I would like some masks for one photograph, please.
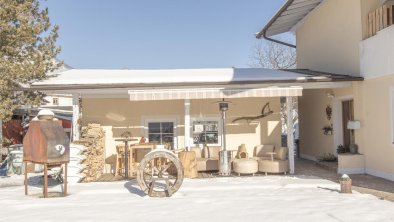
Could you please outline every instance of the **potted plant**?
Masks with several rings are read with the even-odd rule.
[[[322,128],[324,136],[325,135],[332,135],[333,129],[332,125],[327,125],[329,126],[325,126]]]

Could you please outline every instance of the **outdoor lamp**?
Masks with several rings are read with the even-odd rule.
[[[347,124],[347,129],[349,129],[351,134],[351,144],[349,146],[350,152],[355,154],[358,153],[358,145],[356,144],[355,143],[354,133],[353,130],[358,129],[362,128],[361,127],[360,121],[353,120],[349,120]]]
[[[354,121],[349,120],[347,124],[347,129],[352,130],[356,129],[360,129],[361,127],[360,121],[358,121],[352,120]]]
[[[219,103],[219,110],[223,112],[224,112],[228,110],[228,106],[229,102],[223,100],[223,101]]]
[[[218,102],[219,106],[219,110],[221,111],[222,115],[222,140],[223,150],[226,150],[226,141],[225,134],[226,130],[225,129],[226,115],[226,111],[228,111],[229,105],[231,103],[230,101],[226,101],[223,99],[221,99],[223,100]]]
[[[226,122],[226,111],[228,111],[229,105],[231,102],[223,100],[222,98],[222,101],[218,101],[219,105],[219,110],[221,111],[222,117],[222,144],[223,148],[224,149],[219,152],[219,175],[226,176],[232,175],[231,174],[231,151],[227,151],[226,148],[226,128],[225,130]]]

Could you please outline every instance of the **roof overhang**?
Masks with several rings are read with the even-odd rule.
[[[300,89],[313,88],[334,88],[349,87],[352,81],[362,81],[363,79],[359,77],[329,73],[319,72],[305,69],[275,70],[260,68],[231,68],[229,69],[209,69],[155,70],[79,70],[75,69],[59,73],[46,80],[34,83],[31,87],[19,89],[22,90],[36,90],[51,94],[78,94],[86,98],[129,98],[132,100],[150,100],[173,99],[177,98],[184,99],[260,97],[293,96],[301,96]]]
[[[271,19],[261,31],[256,34],[256,38],[265,38],[265,39],[295,48],[295,45],[284,42],[271,38],[273,36],[290,31],[302,20],[322,2],[325,0],[287,0],[283,6],[279,10]]]

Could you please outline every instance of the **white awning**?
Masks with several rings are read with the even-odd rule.
[[[157,89],[135,90],[129,90],[128,92],[131,101],[139,101],[162,100],[189,99],[202,99],[225,98],[236,98],[259,97],[273,97],[302,96],[302,87],[269,87],[267,88],[256,88],[252,89],[248,88],[234,88],[230,89],[226,88],[203,88],[181,89]]]

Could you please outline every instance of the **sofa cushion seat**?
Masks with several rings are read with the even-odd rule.
[[[274,145],[259,145],[255,146],[253,154],[254,157],[271,157],[271,155],[266,153],[273,152],[274,152]]]
[[[271,155],[267,156],[257,157],[253,157],[251,158],[258,161],[263,160],[271,160]]]
[[[215,171],[219,170],[219,163],[218,159],[210,158],[196,158],[197,162],[197,171]]]
[[[262,160],[258,161],[258,166],[259,172],[270,173],[285,173],[289,171],[289,164],[288,160],[272,160],[274,161],[268,160]]]
[[[288,149],[285,147],[277,147],[279,148],[275,148],[273,157],[275,158],[273,159],[282,160],[286,160],[287,158]]]

